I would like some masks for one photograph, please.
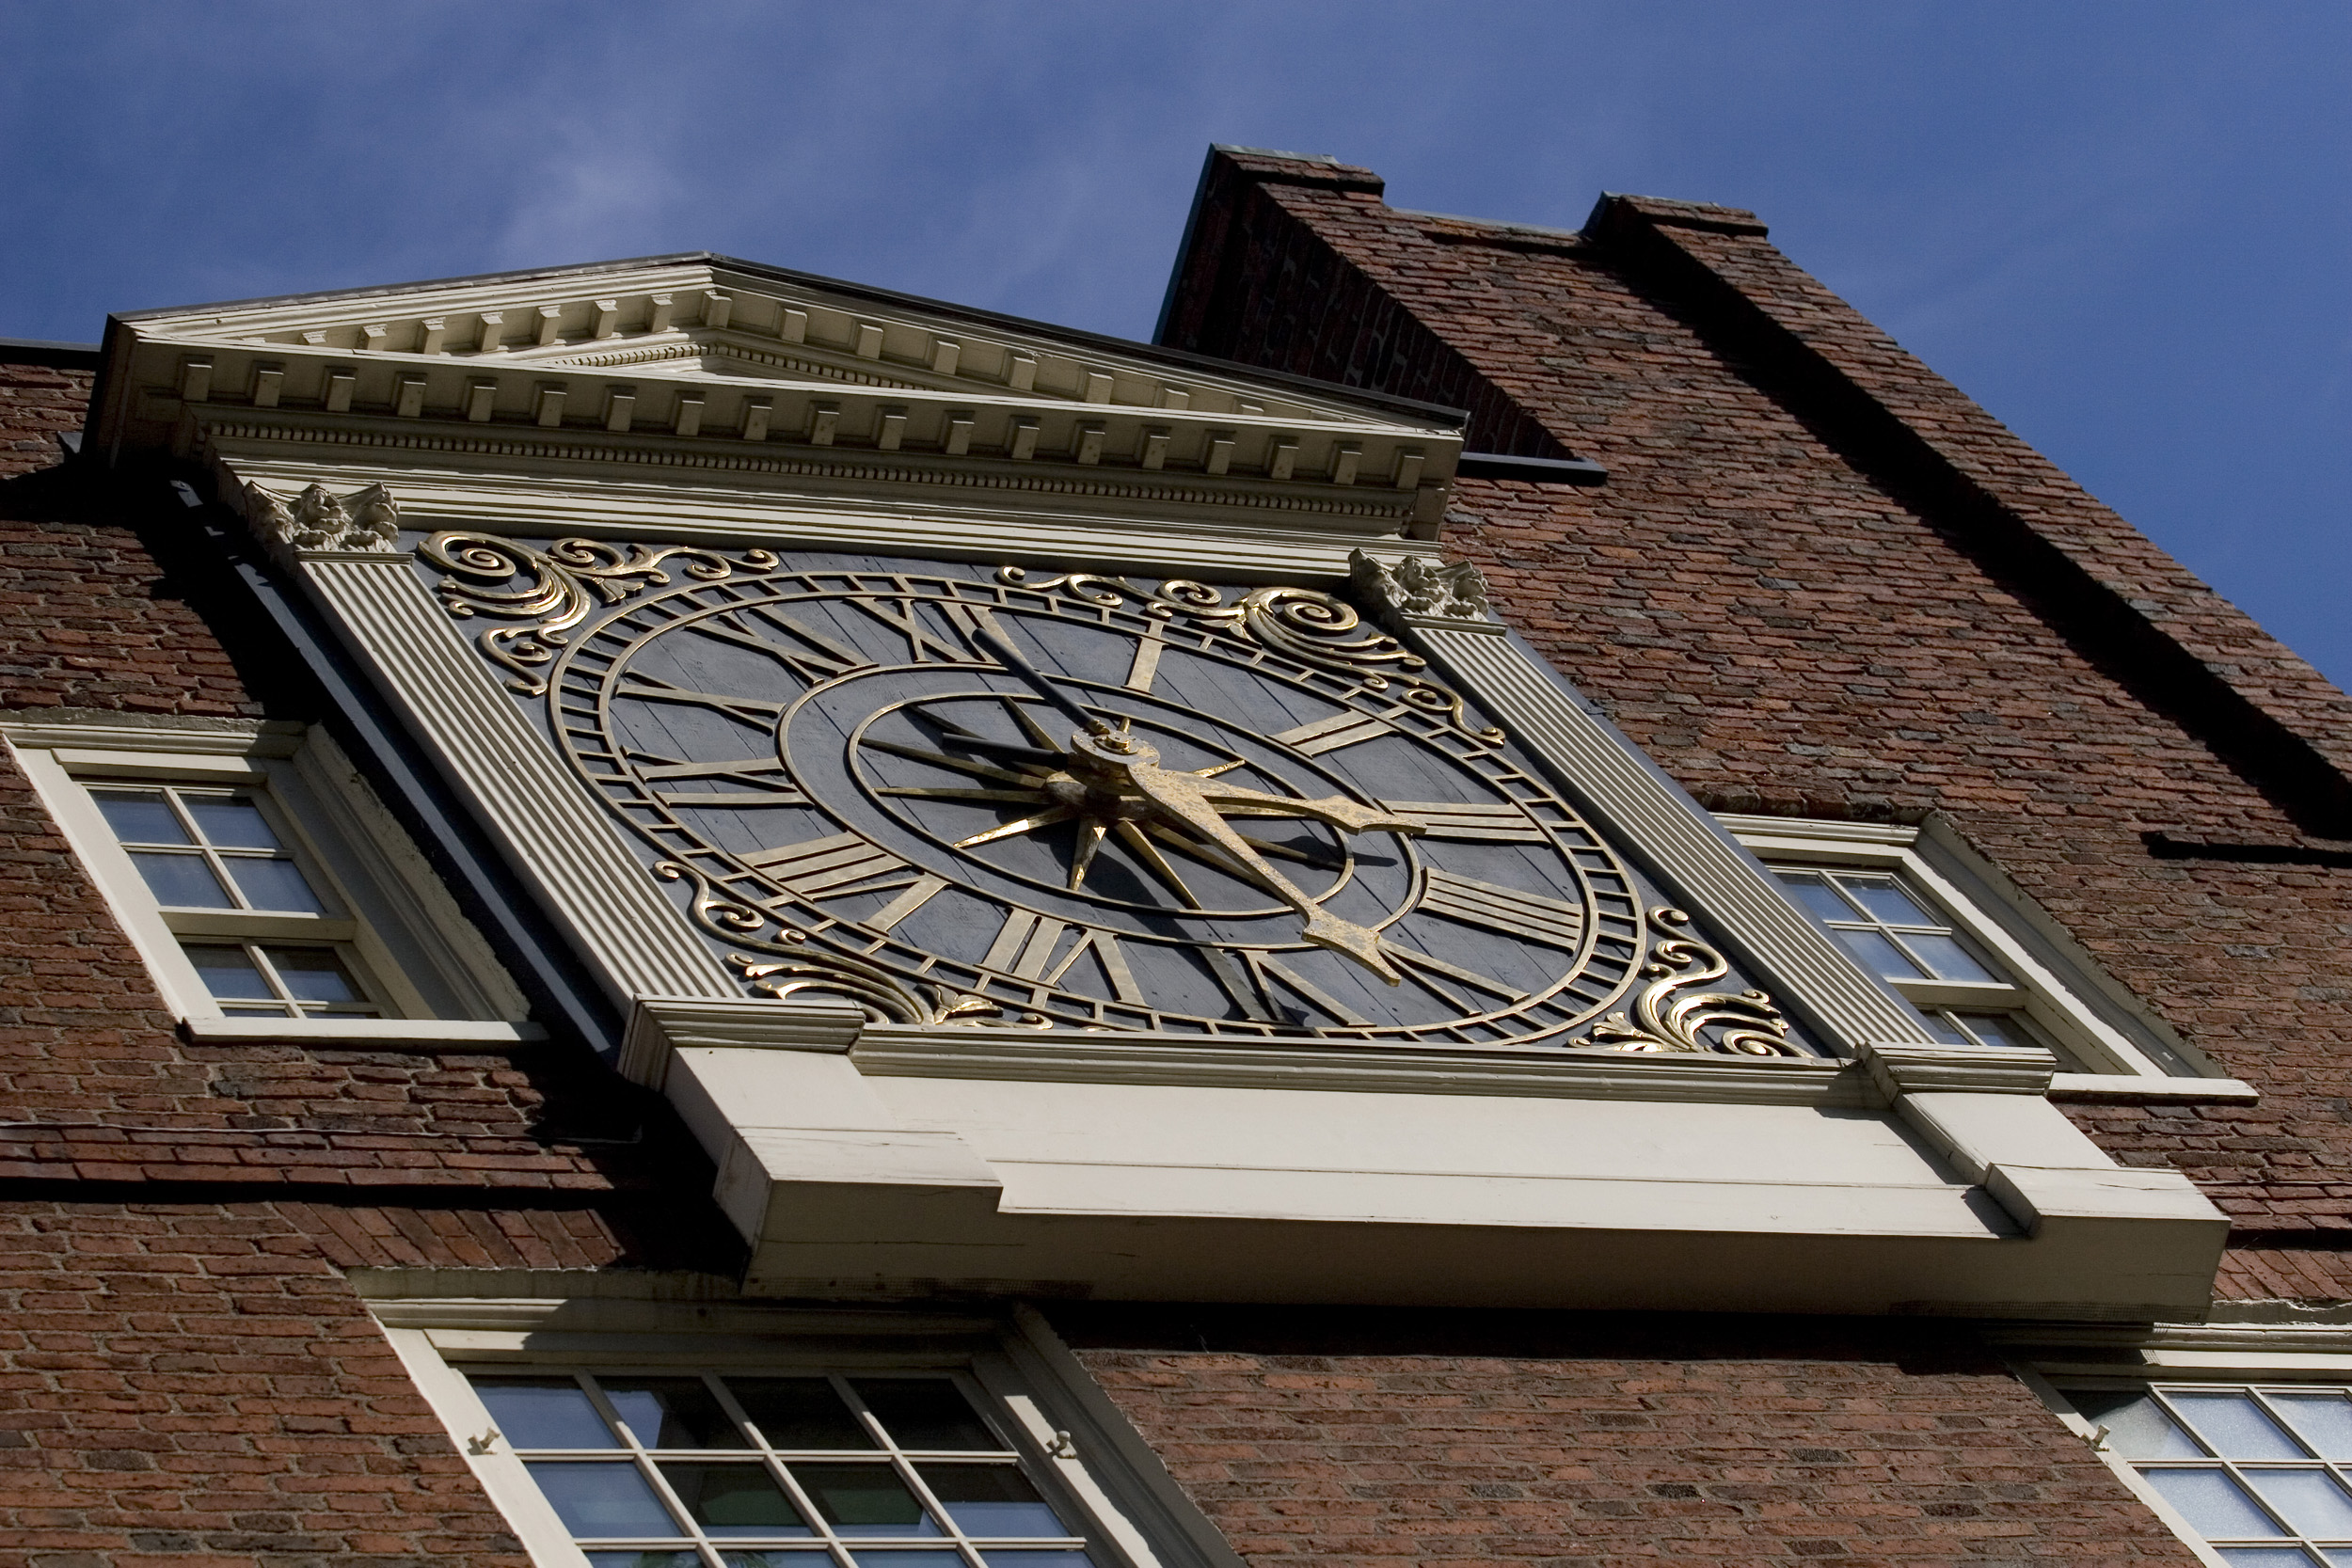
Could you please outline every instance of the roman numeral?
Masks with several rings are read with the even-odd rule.
[[[1343,713],[1331,718],[1304,724],[1272,735],[1267,738],[1308,755],[1318,755],[1394,733],[1383,721],[1352,713]]]
[[[886,933],[912,915],[934,895],[949,885],[946,879],[925,874],[882,909],[857,923]]]
[[[1382,801],[1383,810],[1421,825],[1429,838],[1461,841],[1544,842],[1549,836],[1547,831],[1512,804],[1459,804],[1441,802]]]
[[[615,696],[656,702],[705,707],[755,727],[771,728],[783,711],[783,705],[755,698],[724,696],[679,687],[633,671],[625,673],[615,689]]]
[[[1524,1001],[1527,993],[1515,987],[1472,971],[1384,940],[1380,949],[1390,959],[1420,984],[1456,1010],[1468,1013],[1488,1010],[1483,1006],[1470,1002],[1440,982],[1446,979],[1511,1002]]]
[[[911,870],[903,860],[854,834],[847,832],[744,855],[741,859],[803,898],[840,897],[852,891],[882,891],[856,885],[883,878],[903,875]]]
[[[910,597],[888,600],[861,597],[848,600],[904,640],[907,645],[907,663],[923,663],[934,660],[966,665],[978,662],[968,649],[944,640],[929,629],[920,613],[917,602]]]
[[[1152,689],[1164,642],[1158,636],[1147,635],[1137,640],[1130,670],[1123,683],[1126,689],[1147,692]]]
[[[639,778],[651,784],[717,779],[750,786],[740,791],[697,793],[690,790],[654,788],[655,797],[665,805],[712,807],[777,806],[805,804],[808,798],[792,783],[782,765],[770,759],[750,758],[730,762],[692,763],[653,759],[644,752],[631,754]]]
[[[1433,869],[1427,875],[1423,895],[1416,909],[1510,936],[1529,938],[1572,952],[1580,943],[1583,921],[1582,910],[1568,903]]]
[[[872,667],[872,660],[774,610],[759,607],[708,617],[694,626],[700,634],[756,651],[780,662],[811,685],[836,678],[856,669]],[[761,635],[745,623],[753,618],[796,641],[784,644]]]
[[[1313,985],[1279,960],[1268,956],[1251,955],[1251,962],[1263,979],[1276,982],[1334,1021],[1350,1027],[1369,1027],[1372,1021],[1356,1012]],[[1273,986],[1265,987],[1268,996],[1273,995]]]
[[[1104,973],[1117,1000],[1134,1006],[1145,1006],[1145,998],[1114,933],[1078,925],[1079,938],[1057,958],[1056,949],[1072,924],[1018,909],[1009,911],[982,961],[982,966],[1048,986],[1058,985],[1082,957],[1091,952]]]

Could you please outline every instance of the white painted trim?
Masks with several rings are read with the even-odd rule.
[[[1435,663],[1539,761],[1616,843],[1634,851],[1682,899],[1708,934],[1759,972],[1756,978],[1785,1005],[1802,1007],[1830,1031],[1830,1047],[1851,1056],[1866,1040],[1929,1042],[1926,1025],[1793,904],[1777,883],[1683,792],[1635,754],[1624,739],[1576,699],[1519,641],[1471,633],[1407,616],[1399,618]]]
[[[692,543],[725,548],[835,549],[1119,571],[1325,581],[1345,580],[1350,552],[1375,539],[1388,555],[1438,557],[1436,544],[1397,538],[1403,516],[1377,517],[1350,527],[1285,515],[1251,516],[1230,506],[1117,499],[1074,483],[1065,495],[896,485],[884,471],[829,484],[785,476],[761,483],[755,474],[707,467],[650,476],[586,474],[516,456],[460,468],[440,454],[361,451],[327,455],[224,442],[215,450],[226,493],[253,483],[275,493],[295,494],[315,482],[339,494],[381,482],[393,491],[407,527],[471,529],[531,537],[573,535]]]
[[[424,1019],[278,1019],[241,1017],[189,1017],[183,1024],[189,1038],[204,1043],[278,1041],[328,1045],[340,1042],[407,1042],[429,1044],[516,1045],[545,1040],[548,1035],[542,1026],[525,1022],[479,1022]]]
[[[405,553],[356,559],[302,561],[301,576],[389,700],[405,711],[411,726],[483,814],[512,865],[575,937],[612,997],[625,1006],[637,995],[734,997],[740,990],[668,900],[588,793],[520,713],[416,578]]]
[[[2207,1568],[2232,1568],[2217,1550],[2207,1545],[2196,1528],[2122,1457],[2096,1443],[2097,1431],[2048,1380],[2030,1367],[2011,1364],[2020,1380],[2072,1433],[2084,1441],[2128,1490],[2163,1522]]]

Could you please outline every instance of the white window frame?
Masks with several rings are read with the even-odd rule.
[[[0,735],[147,966],[164,998],[191,1037],[200,1039],[437,1039],[508,1042],[544,1037],[513,979],[347,758],[326,734],[288,723],[148,724],[111,720],[91,722],[0,721]],[[139,783],[238,788],[254,795],[331,910],[326,915],[234,913],[216,931],[194,931],[187,916],[167,917],[89,792],[94,786]],[[373,1018],[225,1015],[181,949],[189,935],[332,945],[346,955],[383,1016]]]
[[[1927,899],[1929,907],[2015,978],[2015,984],[1924,981],[1895,987],[1924,1005],[1989,1012],[2020,1011],[2071,1069],[2055,1075],[2052,1091],[2088,1096],[2127,1092],[2136,1099],[2252,1100],[2255,1091],[2223,1073],[2100,969],[2095,960],[1997,869],[1974,853],[1939,816],[1919,827],[1720,814],[1717,819],[1766,865],[1891,871]]]
[[[1015,1438],[1025,1474],[1082,1528],[1099,1568],[1247,1568],[1038,1312],[1015,1306],[1009,1317],[783,1307],[591,1296],[519,1299],[381,1296],[368,1287],[396,1280],[400,1271],[359,1271],[366,1302],[409,1373],[538,1568],[587,1568],[586,1557],[505,1440],[465,1374],[579,1369],[593,1371],[707,1370],[790,1375],[817,1370],[952,1376]],[[809,1568],[834,1568],[822,1550],[808,1552]]]

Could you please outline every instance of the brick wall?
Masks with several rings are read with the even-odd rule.
[[[2125,1163],[2175,1165],[2208,1184],[2253,1253],[2294,1252],[2298,1267],[2233,1267],[2226,1291],[2337,1296],[2351,1272],[2325,1235],[2351,1226],[2352,1089],[2352,847],[2344,767],[2352,754],[2352,702],[1771,246],[1750,214],[1644,199],[1608,202],[1583,237],[1402,213],[1384,205],[1368,172],[1239,155],[1213,168],[1203,191],[1233,211],[1224,227],[1200,219],[1171,295],[1168,326],[1248,363],[1294,367],[1347,358],[1379,312],[1398,306],[1562,444],[1608,467],[1610,483],[1594,490],[1466,480],[1444,537],[1487,573],[1504,614],[1707,805],[1743,812],[1910,822],[1940,812],[2170,1024],[2265,1094],[2256,1107],[2073,1108],[2089,1132]],[[1316,255],[1321,292],[1299,301],[1276,258]],[[1424,372],[1392,363],[1361,384],[1404,391]]]
[[[1279,1313],[1106,1308],[1057,1310],[1056,1324],[1192,1497],[1251,1563],[1476,1565],[1837,1561],[1851,1564],[2190,1563],[2192,1555],[1963,1329],[1924,1323],[1547,1314]]]
[[[623,1082],[569,1040],[509,1050],[329,1049],[189,1043],[21,773],[0,763],[0,1568],[158,1568],[208,1563],[520,1564],[515,1544],[341,1274],[347,1267],[729,1269],[740,1244],[708,1202],[709,1166],[660,1098]],[[298,688],[252,680],[212,625],[229,622],[214,580],[175,547],[180,511],[155,483],[121,485],[59,462],[51,431],[77,426],[87,375],[0,365],[0,713],[315,719]]]

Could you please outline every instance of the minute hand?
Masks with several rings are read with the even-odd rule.
[[[1206,838],[1306,919],[1301,934],[1307,940],[1349,958],[1393,986],[1403,978],[1384,954],[1375,932],[1328,913],[1263,860],[1219,815],[1210,796],[1238,797],[1236,803],[1276,802],[1310,808],[1326,802],[1292,801],[1252,791],[1222,789],[1199,776],[1160,768],[1155,750],[1121,735],[1101,736],[1081,733],[1073,736],[1073,746],[1119,774],[1124,783],[1160,813]],[[1352,806],[1350,812],[1372,816]]]

